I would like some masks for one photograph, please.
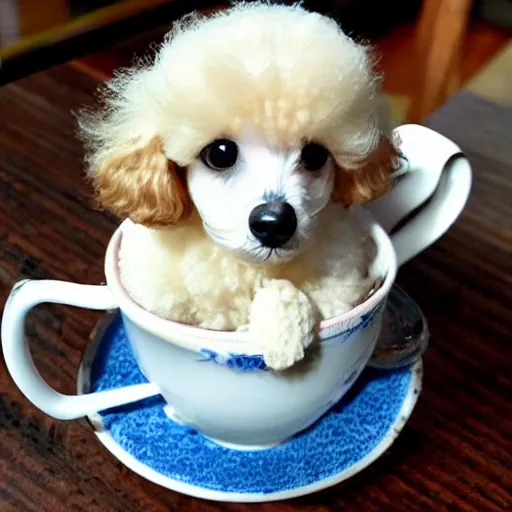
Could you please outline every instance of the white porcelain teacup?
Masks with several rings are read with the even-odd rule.
[[[455,144],[432,130],[416,125],[406,125],[397,129],[407,165],[391,192],[366,206],[361,218],[368,226],[378,246],[377,264],[385,280],[379,289],[364,302],[346,314],[320,323],[320,344],[307,360],[282,375],[266,369],[262,357],[251,350],[251,343],[247,333],[210,331],[165,320],[142,309],[128,295],[120,283],[117,258],[123,225],[114,233],[107,250],[105,260],[106,286],[93,286],[47,280],[35,281],[25,280],[15,285],[5,306],[2,325],[2,343],[6,364],[15,382],[26,397],[45,413],[60,419],[72,419],[158,394],[165,398],[169,415],[217,441],[234,447],[254,449],[273,445],[297,433],[312,424],[346,393],[364,368],[373,352],[381,327],[381,319],[386,300],[395,279],[397,267],[431,244],[448,229],[462,210],[470,191],[471,173],[469,163]],[[34,366],[24,334],[25,316],[31,308],[42,302],[54,302],[95,309],[120,309],[128,337],[141,370],[149,382],[117,389],[76,396],[61,395],[47,385]],[[425,203],[425,207],[390,237],[386,234],[402,219]]]

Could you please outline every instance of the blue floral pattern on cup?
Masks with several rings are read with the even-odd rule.
[[[218,353],[210,349],[202,348],[200,352],[204,357],[198,362],[212,362],[219,365],[226,366],[234,370],[242,372],[261,371],[269,371],[261,354],[252,355],[239,353],[230,353],[226,356]],[[360,330],[366,328],[373,322],[377,315],[384,306],[384,303],[380,303],[368,312],[362,315],[358,323],[333,336],[321,341],[339,342],[343,342]]]
[[[265,363],[262,355],[253,355],[230,353],[227,357],[208,349],[203,348],[199,352],[205,356],[200,362],[213,362],[217,364],[226,366],[230,368],[241,372],[260,371],[265,371],[268,369]]]
[[[321,341],[325,342],[344,342],[357,332],[370,326],[376,318],[378,314],[384,308],[385,304],[383,301],[366,313],[361,316],[359,322],[347,328],[341,332],[334,335]]]

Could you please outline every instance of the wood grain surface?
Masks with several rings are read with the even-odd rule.
[[[490,162],[475,151],[475,183],[469,205],[456,225],[439,242],[401,269],[398,281],[419,303],[429,319],[433,338],[425,358],[424,389],[412,418],[392,448],[372,466],[349,481],[321,493],[290,501],[256,505],[216,503],[187,497],[153,485],[126,469],[97,441],[89,424],[85,420],[66,422],[51,419],[33,407],[16,389],[3,364],[0,370],[0,511],[99,511],[319,511],[463,511],[498,512],[512,508],[512,412],[511,395],[512,213],[512,167],[501,161]],[[92,284],[103,282],[103,253],[117,222],[91,208],[90,191],[83,180],[82,149],[74,134],[75,124],[71,111],[93,101],[94,80],[64,65],[0,88],[0,298],[2,306],[12,285],[21,278],[52,278]],[[27,327],[35,363],[49,383],[66,394],[75,392],[78,367],[90,333],[101,313],[61,306],[43,305],[31,312]]]

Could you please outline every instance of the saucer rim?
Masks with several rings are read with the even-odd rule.
[[[366,468],[379,458],[395,441],[410,418],[422,389],[423,371],[423,363],[421,358],[408,368],[411,375],[406,395],[394,421],[380,441],[372,450],[359,460],[347,468],[335,474],[306,485],[285,490],[268,493],[242,493],[213,490],[179,481],[164,475],[146,465],[138,460],[121,446],[104,427],[101,415],[97,413],[92,413],[86,417],[93,427],[95,435],[107,450],[130,470],[149,481],[170,490],[194,497],[215,501],[220,501],[238,503],[259,503],[291,499],[317,492],[338,484],[352,477]],[[89,388],[90,369],[100,342],[115,316],[107,314],[92,332],[90,338],[91,343],[87,347],[81,362],[77,381],[78,394],[85,394]]]

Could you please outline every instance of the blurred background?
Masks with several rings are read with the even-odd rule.
[[[399,270],[398,281],[419,304],[433,330],[426,357],[424,389],[415,414],[393,448],[362,479],[297,505],[299,510],[376,510],[493,512],[511,510],[512,424],[511,420],[512,274],[512,0],[304,0],[305,7],[332,15],[351,36],[369,41],[381,55],[380,66],[385,74],[384,88],[396,124],[409,121],[422,123],[453,140],[465,152],[474,170],[470,201],[454,227],[426,251]],[[0,305],[4,303],[13,284],[21,279],[55,279],[89,284],[104,282],[103,251],[118,221],[95,209],[90,187],[84,178],[83,145],[76,136],[76,121],[71,112],[94,102],[94,90],[118,68],[145,54],[152,42],[158,42],[178,17],[195,9],[206,11],[223,8],[226,4],[210,0],[0,0]],[[37,412],[16,390],[0,358],[0,512],[176,510],[222,510],[206,502],[190,502],[138,478],[90,440],[90,426],[85,422],[58,422]],[[37,368],[62,392],[76,392],[76,372],[99,313],[56,305],[39,306],[26,324]],[[248,510],[234,504],[229,510]]]
[[[410,121],[420,122],[461,88],[476,89],[481,96],[511,95],[506,78],[512,69],[512,50],[510,44],[512,21],[512,0],[304,0],[305,7],[328,14],[338,19],[343,28],[355,37],[366,39],[376,46],[381,55],[381,66],[385,74],[385,88],[396,122]],[[224,8],[226,4],[216,1],[140,0],[0,0],[0,84],[5,84],[65,61],[100,80],[110,77],[114,68],[130,63],[135,55],[144,54],[151,42],[160,40],[176,18],[194,9],[205,11]]]

